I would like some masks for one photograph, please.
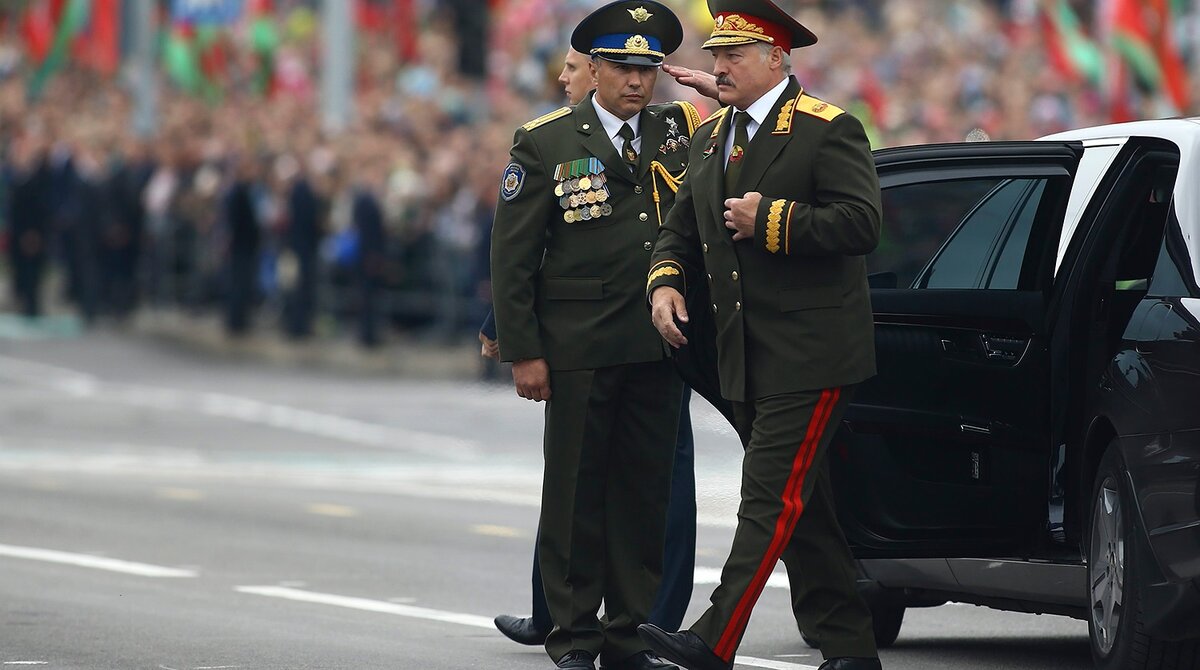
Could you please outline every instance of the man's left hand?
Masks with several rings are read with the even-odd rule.
[[[758,208],[762,195],[757,192],[748,192],[741,198],[729,198],[724,201],[726,209],[724,216],[726,227],[734,232],[733,241],[737,241],[745,239],[753,239]]]

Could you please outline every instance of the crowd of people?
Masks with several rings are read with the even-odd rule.
[[[555,80],[567,40],[564,31],[597,5],[590,0],[507,0],[490,5],[485,77],[465,75],[461,55],[482,45],[465,44],[445,3],[417,1],[418,39],[415,55],[400,55],[386,33],[358,32],[353,122],[336,134],[322,129],[318,95],[320,71],[319,31],[289,35],[290,11],[312,11],[311,3],[280,3],[281,43],[272,61],[274,83],[266,95],[253,84],[254,59],[249,41],[231,28],[233,49],[219,99],[185,93],[162,75],[156,132],[143,138],[132,132],[133,95],[124,76],[105,78],[69,63],[33,98],[27,84],[37,64],[26,60],[14,28],[0,36],[0,149],[3,160],[3,226],[13,310],[34,316],[65,296],[87,320],[124,317],[143,307],[223,312],[232,334],[273,324],[293,338],[329,331],[354,332],[365,345],[375,345],[397,329],[454,337],[472,334],[489,307],[488,234],[514,127],[564,103]],[[1088,83],[1071,80],[1048,66],[1034,0],[823,0],[784,0],[781,4],[821,35],[838,35],[806,50],[796,58],[796,76],[813,94],[844,102],[866,123],[874,147],[959,140],[978,128],[994,139],[1022,139],[1109,120],[1104,95]],[[684,20],[687,46],[669,61],[701,70],[712,66],[698,46],[711,24],[701,0],[668,1]],[[657,100],[689,99],[707,114],[715,104],[670,81],[659,82]],[[1159,97],[1134,91],[1133,108],[1142,118],[1169,114]]]

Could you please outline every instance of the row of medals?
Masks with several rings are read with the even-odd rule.
[[[564,210],[563,219],[567,224],[595,219],[612,214],[612,206],[607,201],[610,196],[606,186],[606,178],[603,172],[560,181],[553,191],[559,199],[559,204]]]

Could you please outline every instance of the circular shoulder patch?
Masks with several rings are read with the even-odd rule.
[[[505,169],[502,176],[500,193],[503,200],[507,202],[512,200],[518,196],[523,186],[526,174],[525,169],[519,163],[511,162]]]

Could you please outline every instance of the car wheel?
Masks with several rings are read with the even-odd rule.
[[[892,601],[892,599],[878,593],[870,595],[864,593],[872,614],[873,629],[877,648],[886,648],[892,646],[897,639],[903,622],[905,607]],[[801,629],[800,634],[806,645],[814,649],[819,649],[819,641],[811,637]]]
[[[1192,670],[1192,654],[1181,654],[1182,646],[1193,642],[1174,642],[1156,639],[1144,633],[1139,588],[1145,579],[1143,562],[1150,558],[1143,555],[1137,540],[1132,498],[1125,480],[1123,462],[1115,440],[1108,447],[1101,461],[1092,490],[1091,511],[1086,544],[1089,608],[1089,630],[1093,657],[1097,670]]]
[[[906,608],[902,605],[886,602],[887,603],[871,603],[875,639],[877,648],[887,648],[893,645],[897,639],[901,628]]]

